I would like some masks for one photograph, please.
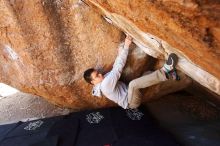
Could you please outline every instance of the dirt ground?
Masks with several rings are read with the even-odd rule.
[[[70,110],[72,109],[62,108],[58,107],[47,102],[47,101],[40,97],[20,92],[18,92],[14,94],[6,97],[1,97],[0,100],[0,115],[1,113],[0,120],[0,124],[12,123],[18,121],[25,121],[33,119],[43,118],[47,117],[51,117],[59,115],[63,115],[67,114],[72,111]]]

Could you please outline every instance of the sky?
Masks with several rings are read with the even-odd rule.
[[[4,96],[3,97],[11,95],[16,93],[20,91],[16,89],[3,83],[0,83],[0,96]]]

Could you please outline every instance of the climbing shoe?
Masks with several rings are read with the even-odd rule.
[[[176,54],[172,53],[168,56],[168,59],[162,68],[163,71],[165,71],[165,73],[168,73],[174,70],[176,65],[178,61],[178,58]]]

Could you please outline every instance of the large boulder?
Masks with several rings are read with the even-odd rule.
[[[210,90],[220,95],[220,58],[219,54],[220,48],[220,42],[219,37],[220,33],[220,20],[219,11],[220,2],[216,0],[207,1],[187,0],[182,0],[178,1],[174,0],[153,0],[149,1],[137,0],[126,1],[120,0],[109,0],[105,1],[101,0],[85,0],[89,5],[93,7],[111,23],[135,38],[135,43],[140,47],[148,54],[157,58],[166,58],[170,52],[174,52],[179,55],[180,61],[178,65],[180,70]]]
[[[85,83],[82,77],[84,70],[91,67],[101,67],[105,70],[109,69],[113,63],[117,53],[117,49],[123,38],[121,31],[105,22],[103,18],[82,2],[75,1],[71,2],[67,1],[63,2],[59,1],[42,1],[38,0],[32,1],[7,1],[1,0],[0,11],[1,19],[0,17],[1,35],[0,39],[1,47],[0,52],[1,54],[0,59],[1,63],[0,68],[0,78],[2,82],[17,88],[22,91],[38,95],[43,97],[55,104],[77,109],[98,107],[103,106],[112,105],[112,103],[105,99],[98,99],[91,96],[91,90],[92,86]],[[136,49],[136,51],[131,51],[130,58],[134,61],[133,66],[138,64],[139,68],[145,64],[146,54]],[[136,69],[135,74],[140,74],[142,69]],[[135,58],[132,52],[139,54],[139,58]]]
[[[91,87],[86,84],[82,79],[82,72],[89,67],[95,66],[96,64],[110,66],[114,60],[117,53],[117,47],[120,42],[121,32],[114,27],[109,25],[97,14],[90,8],[83,3],[64,1],[66,2],[48,0],[44,1],[37,0],[31,1],[11,1],[1,0],[0,4],[1,48],[1,66],[0,64],[1,81],[25,92],[39,95],[58,105],[76,108],[91,107],[97,104],[89,95]]]
[[[177,2],[170,0],[145,1],[137,0],[130,1],[116,0],[88,0],[84,1],[38,0],[29,1],[21,0],[0,0],[0,81],[17,88],[22,91],[38,95],[57,105],[78,109],[89,108],[94,108],[113,105],[114,104],[105,98],[100,98],[92,97],[90,93],[92,86],[85,83],[82,77],[84,70],[91,67],[102,67],[105,72],[111,67],[117,54],[117,47],[123,40],[124,36],[121,31],[128,33],[134,37],[134,42],[137,46],[131,50],[126,67],[122,76],[122,79],[127,82],[139,76],[145,71],[152,67],[148,67],[147,62],[151,62],[152,58],[165,59],[170,52],[176,52],[180,58],[179,69],[215,93],[220,94],[219,84],[220,72],[219,48],[220,44],[219,35],[219,20],[218,11],[219,2],[201,2],[187,1]],[[158,87],[153,87],[149,92],[154,91],[158,91]],[[170,91],[175,91],[176,85],[174,85]],[[105,19],[106,19],[114,25],[109,24]]]

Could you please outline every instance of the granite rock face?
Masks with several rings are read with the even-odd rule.
[[[96,9],[101,14],[105,17],[107,21],[111,23],[135,38],[135,43],[148,54],[156,58],[166,58],[170,52],[174,52],[179,55],[180,61],[178,65],[180,70],[207,88],[212,91],[220,95],[220,58],[219,52],[220,48],[219,34],[220,26],[220,20],[219,11],[220,2],[216,0],[208,1],[186,0],[179,1],[171,0],[153,0],[149,1],[133,0],[129,1],[113,0],[104,1],[100,0],[86,0],[86,2]]]
[[[117,47],[120,42],[121,32],[114,27],[109,25],[97,14],[91,9],[83,3],[79,2],[71,2],[67,1],[63,2],[59,1],[42,1],[38,0],[30,1],[11,1],[1,0],[0,12],[1,18],[0,22],[1,28],[1,81],[7,84],[17,88],[22,91],[42,96],[55,104],[62,105],[69,107],[73,107],[76,105],[77,108],[92,107],[97,104],[88,97],[91,87],[86,84],[81,77],[84,70],[97,64],[109,66],[113,61],[117,53]]]
[[[217,1],[201,1],[185,0],[181,1],[169,0],[161,0],[147,1],[135,0],[127,2],[122,0],[88,0],[84,1],[68,0],[63,1],[59,0],[35,0],[31,1],[19,0],[0,0],[0,81],[12,86],[22,91],[34,94],[43,97],[52,103],[62,106],[77,109],[94,108],[113,105],[115,104],[105,98],[98,98],[90,96],[91,90],[91,85],[86,84],[82,77],[83,72],[88,68],[93,67],[102,68],[104,72],[109,70],[117,54],[117,47],[123,40],[124,36],[122,31],[130,34],[134,39],[135,44],[131,50],[126,67],[122,76],[122,80],[128,81],[139,76],[145,71],[154,66],[146,63],[153,61],[152,57],[159,59],[165,59],[170,52],[176,52],[180,58],[180,62],[178,68],[185,73],[186,81],[190,80],[186,75],[192,78],[215,93],[220,94],[219,88],[220,70],[220,47],[219,9],[220,3]],[[186,85],[179,84],[177,89],[175,90],[176,86],[171,84],[172,90],[168,91],[169,93],[177,90],[183,89]],[[164,88],[155,86],[151,90],[145,92],[160,92],[157,88]],[[110,25],[105,19],[112,23]]]

